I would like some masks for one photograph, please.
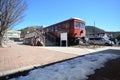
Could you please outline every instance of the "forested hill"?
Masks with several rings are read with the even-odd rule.
[[[86,26],[86,33],[87,35],[97,33],[107,33],[113,36],[113,38],[118,38],[116,37],[120,36],[120,31],[118,32],[111,32],[113,31],[110,32],[103,30],[97,27],[91,26]]]
[[[105,31],[99,28],[92,26],[86,26],[86,33],[88,34],[101,33],[105,33]]]

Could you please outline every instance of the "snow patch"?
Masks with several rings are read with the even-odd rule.
[[[100,53],[98,54],[92,54],[86,55],[82,57],[80,57],[70,60],[59,63],[42,68],[37,69],[30,71],[28,75],[26,76],[21,76],[17,78],[9,79],[12,80],[84,80],[88,79],[88,75],[94,74],[96,72],[93,72],[97,69],[101,69],[99,68],[104,67],[104,65],[107,61],[118,58],[119,56],[120,55],[112,54],[104,53]]]

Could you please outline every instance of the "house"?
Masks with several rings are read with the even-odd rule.
[[[8,38],[15,41],[19,41],[20,39],[20,37],[21,31],[13,30],[7,30],[4,36],[6,39]]]

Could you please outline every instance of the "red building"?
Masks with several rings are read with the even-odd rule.
[[[44,30],[46,34],[46,36],[50,36],[48,37],[53,36],[54,36],[54,41],[59,42],[60,38],[60,33],[67,32],[68,36],[68,40],[69,44],[76,43],[80,42],[78,41],[85,38],[86,36],[85,26],[85,22],[83,20],[76,18],[70,18],[70,19],[57,23],[49,26],[45,28],[44,29]]]

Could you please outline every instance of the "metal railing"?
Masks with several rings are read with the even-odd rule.
[[[47,39],[54,43],[56,43],[56,37],[49,33],[47,33],[45,34],[46,38]]]
[[[44,33],[39,32],[39,35],[38,33],[40,40],[41,43],[44,47],[45,45],[45,35],[42,34]]]

